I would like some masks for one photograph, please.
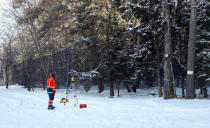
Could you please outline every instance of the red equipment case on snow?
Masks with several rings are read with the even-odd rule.
[[[87,105],[85,104],[80,104],[80,108],[87,108]]]

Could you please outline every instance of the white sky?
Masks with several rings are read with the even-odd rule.
[[[3,13],[4,13],[3,9],[8,6],[7,2],[9,1],[6,0],[0,0],[0,32],[3,27]],[[0,36],[0,45],[2,43],[1,34]]]
[[[8,8],[9,0],[0,0],[0,21],[1,23],[3,13],[5,12],[2,10]]]
[[[10,22],[11,18],[10,21],[7,17],[6,19],[6,15],[7,15],[9,14],[5,11],[9,8],[9,4],[11,0],[0,0],[0,29],[4,29],[2,28],[6,27],[5,24],[5,22]]]
[[[10,23],[8,24],[12,23],[12,20],[5,16],[9,14],[5,11],[9,8],[9,4],[11,0],[0,0],[0,32],[1,30],[0,37],[0,48],[1,46],[2,40],[2,36],[4,36],[4,29],[5,31],[8,27],[9,26],[5,24],[7,24]]]

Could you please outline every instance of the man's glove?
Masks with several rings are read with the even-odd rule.
[[[56,93],[55,89],[53,95],[54,93],[54,97]]]

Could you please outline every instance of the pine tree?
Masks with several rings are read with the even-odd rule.
[[[128,4],[130,8],[125,8],[125,12],[123,12],[129,16],[129,24],[131,24],[129,28],[127,29],[133,34],[132,45],[133,51],[130,55],[131,59],[130,63],[133,63],[133,67],[135,71],[133,76],[137,82],[135,83],[138,84],[139,79],[152,82],[156,81],[155,80],[155,76],[159,78],[160,78],[159,74],[158,73],[155,69],[158,65],[157,63],[159,62],[159,66],[160,68],[160,64],[161,56],[157,57],[155,53],[160,49],[156,47],[161,47],[162,43],[162,36],[161,32],[162,28],[160,25],[161,24],[160,11],[161,10],[160,1],[145,1],[147,0],[139,1],[134,1],[130,0],[132,1],[127,2],[127,6]],[[159,93],[161,97],[161,87],[160,82],[158,82],[159,88]],[[162,54],[161,52],[160,55]]]
[[[209,46],[210,41],[209,34],[210,30],[208,26],[210,25],[210,20],[207,19],[210,19],[210,2],[206,1],[198,1],[198,5],[197,12],[198,10],[197,17],[197,36],[196,47],[196,51],[195,64],[196,62],[195,69],[195,79],[196,87],[199,87],[200,89],[200,93],[204,95],[204,97],[208,97],[206,84],[209,78],[208,63],[210,62],[209,49],[210,44]]]
[[[185,83],[186,71],[187,55],[187,51],[186,53],[188,38],[189,34],[188,29],[189,31],[189,24],[190,14],[189,16],[190,8],[189,10],[190,5],[188,1],[184,0],[178,0],[174,5],[174,12],[173,21],[172,32],[173,54],[173,64],[175,68],[174,67],[174,72],[177,83],[176,82],[177,86],[178,87],[180,83],[181,80],[182,94],[183,99],[185,96]]]

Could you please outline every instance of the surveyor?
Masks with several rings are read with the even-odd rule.
[[[56,91],[55,88],[55,74],[54,73],[50,73],[50,76],[47,82],[47,92],[49,96],[48,109],[48,110],[52,110],[56,107],[53,106],[53,102]]]

